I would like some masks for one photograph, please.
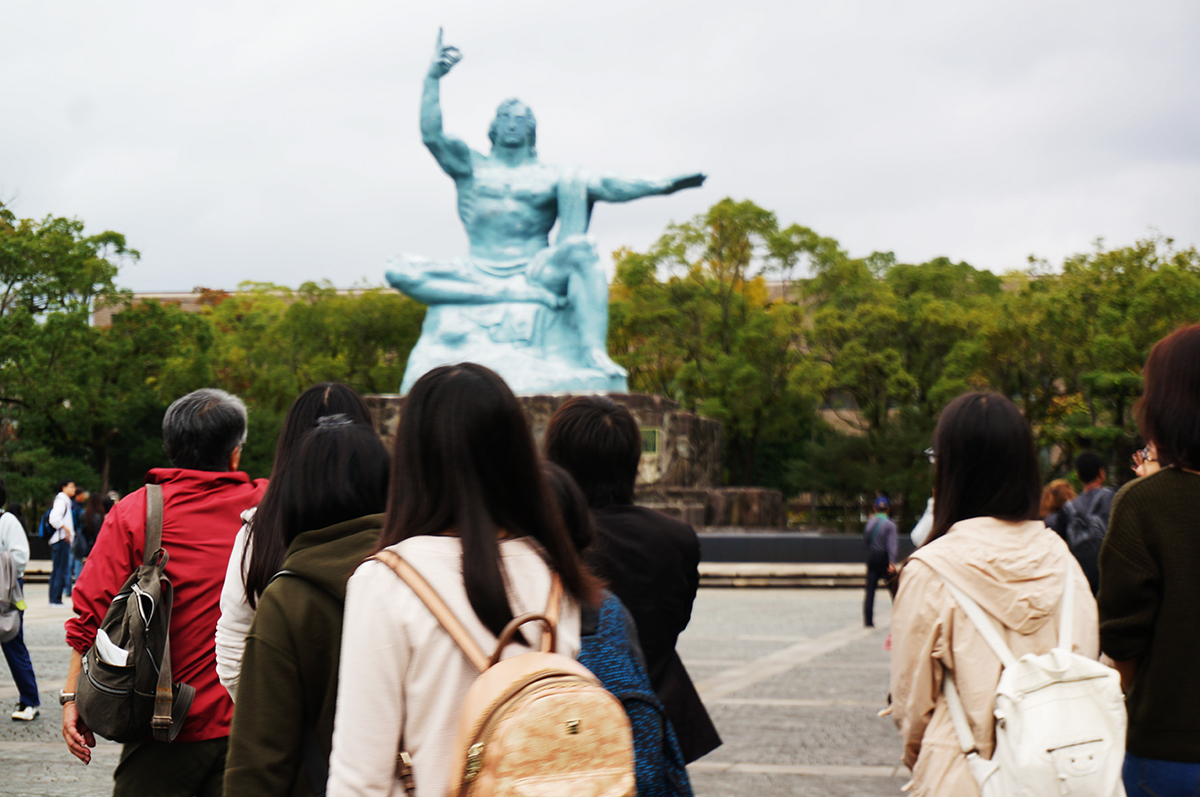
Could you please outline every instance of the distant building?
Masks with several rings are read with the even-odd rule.
[[[192,313],[199,312],[202,307],[218,304],[226,297],[236,295],[239,291],[230,292],[217,289],[200,288],[192,291],[177,291],[134,293],[131,302],[136,305],[146,301],[153,300],[163,304],[174,304],[184,311]],[[112,325],[112,316],[123,309],[123,304],[115,305],[106,305],[97,303],[92,315],[92,325],[96,327],[107,327]],[[369,289],[355,288],[357,289],[336,289],[337,295],[358,295]],[[299,291],[292,291],[294,297]]]

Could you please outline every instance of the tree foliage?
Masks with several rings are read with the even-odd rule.
[[[842,500],[883,490],[918,509],[929,494],[932,473],[924,454],[941,409],[952,398],[969,389],[994,390],[1014,399],[1028,417],[1043,449],[1046,479],[1068,472],[1075,452],[1093,447],[1108,459],[1119,478],[1138,439],[1131,408],[1141,390],[1140,368],[1153,343],[1181,324],[1200,322],[1200,257],[1194,249],[1176,250],[1169,239],[1153,237],[1122,248],[1072,256],[1054,273],[1040,263],[1001,276],[942,258],[916,264],[901,263],[888,251],[853,258],[835,241],[798,224],[782,228],[773,214],[749,202],[726,199],[686,224],[672,225],[648,252],[619,251],[612,295],[610,344],[616,358],[630,370],[632,389],[661,393],[726,423],[726,476],[731,483],[779,486],[789,493],[808,491]]]
[[[82,221],[51,216],[41,221],[21,220],[0,204],[0,438],[0,467],[13,500],[46,502],[61,478],[71,478],[91,489],[126,491],[140,485],[147,469],[167,464],[160,444],[163,411],[173,399],[199,387],[217,386],[242,396],[252,418],[242,463],[253,476],[268,475],[283,414],[296,395],[315,381],[343,381],[363,393],[391,392],[400,383],[407,357],[418,336],[425,308],[391,290],[365,289],[352,295],[340,294],[329,285],[306,283],[298,291],[251,282],[234,294],[200,289],[201,313],[185,312],[177,303],[133,300],[113,284],[120,266],[140,256],[119,233],[86,234]],[[109,327],[94,327],[90,320],[98,302],[120,308]]]

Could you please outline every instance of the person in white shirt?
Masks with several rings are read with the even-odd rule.
[[[30,721],[38,717],[40,701],[36,678],[29,654],[23,638],[23,602],[16,604],[21,611],[21,627],[14,638],[0,645],[18,691],[18,705],[11,718],[17,721]],[[29,560],[30,551],[26,533],[19,519],[12,513],[5,511],[0,517],[0,553],[9,554],[16,566],[17,579],[21,580]],[[3,479],[0,479],[0,507],[7,501],[7,491]]]
[[[50,513],[49,522],[55,531],[50,538],[52,569],[49,588],[49,601],[51,606],[61,606],[63,592],[70,596],[71,574],[70,552],[74,534],[74,526],[72,512],[73,497],[76,491],[76,484],[70,479],[61,482]]]
[[[258,507],[245,510],[241,516],[244,525],[235,538],[220,599],[221,614],[216,627],[216,671],[221,683],[235,701],[247,636],[256,613],[257,600],[266,586],[282,567],[287,549],[283,519],[284,508],[277,492],[268,486]],[[301,437],[316,426],[320,417],[344,414],[356,423],[373,426],[373,417],[369,408],[358,393],[345,384],[332,382],[314,384],[296,398],[289,409],[279,436],[270,480],[273,485],[282,474],[281,469]]]

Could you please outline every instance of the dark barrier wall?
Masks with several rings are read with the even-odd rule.
[[[699,534],[701,546],[701,561],[709,562],[814,563],[860,563],[865,561],[866,546],[863,537],[852,535],[824,535],[799,532],[704,532]],[[902,560],[914,548],[906,535],[900,536],[899,555]]]

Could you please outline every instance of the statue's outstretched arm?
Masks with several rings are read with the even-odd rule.
[[[682,189],[701,186],[707,176],[701,172],[661,179],[628,178],[612,176],[594,176],[589,179],[588,191],[589,201],[625,202],[651,195],[670,194]]]
[[[470,148],[462,141],[447,135],[443,129],[440,101],[440,80],[462,57],[457,48],[442,45],[442,29],[439,30],[436,48],[425,80],[421,104],[420,123],[423,142],[429,149],[443,170],[456,179],[469,177],[472,173]]]

